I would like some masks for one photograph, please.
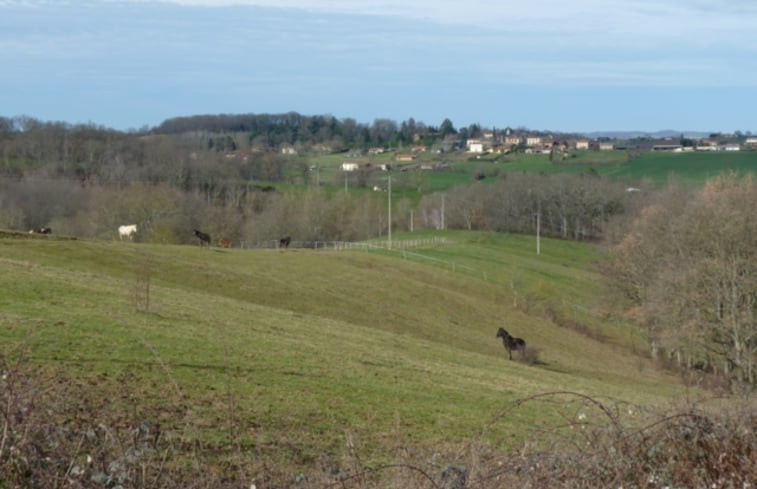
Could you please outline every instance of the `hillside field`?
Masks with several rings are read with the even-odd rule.
[[[663,152],[643,152],[631,160],[626,151],[580,151],[550,161],[549,155],[530,155],[518,153],[506,155],[490,154],[475,156],[469,153],[433,154],[420,154],[413,163],[398,163],[393,160],[393,152],[369,157],[351,157],[345,154],[300,157],[309,165],[318,165],[320,174],[319,179],[322,184],[342,185],[344,179],[339,165],[346,161],[359,161],[376,166],[387,163],[400,167],[405,166],[407,171],[377,172],[371,182],[385,186],[386,175],[391,174],[395,191],[412,199],[418,189],[423,193],[445,190],[455,185],[469,184],[476,180],[476,175],[484,175],[484,181],[493,181],[507,173],[531,172],[549,174],[594,172],[634,184],[645,179],[662,185],[672,176],[698,184],[723,172],[757,173],[757,151],[673,153]],[[437,170],[419,170],[423,163],[437,166]]]
[[[127,413],[131,419],[160,424],[164,432],[174,432],[227,455],[306,472],[327,464],[337,464],[351,453],[365,464],[393,461],[400,446],[448,455],[479,438],[494,451],[515,448],[538,427],[565,415],[558,404],[522,408],[503,418],[497,416],[521,398],[547,392],[570,391],[605,401],[652,408],[695,393],[649,361],[641,332],[602,313],[601,286],[595,266],[599,254],[588,244],[542,238],[541,255],[535,255],[533,236],[448,231],[395,237],[392,250],[246,250],[104,242],[6,232],[0,235],[0,350],[7,364],[24,351],[40,382],[74,382],[80,395],[100,400],[104,410]],[[539,353],[535,364],[510,360],[495,332],[502,325]]]

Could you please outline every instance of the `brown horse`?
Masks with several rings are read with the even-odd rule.
[[[230,240],[222,239],[219,240],[219,245],[223,248],[232,248],[233,244]]]

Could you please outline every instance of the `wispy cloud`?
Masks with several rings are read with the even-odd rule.
[[[482,110],[481,100],[492,100],[491,105],[513,106],[512,91],[530,87],[557,95],[564,89],[592,95],[602,88],[608,101],[613,90],[666,90],[712,90],[743,94],[757,82],[757,2],[747,0],[549,0],[493,2],[486,0],[81,0],[0,0],[0,66],[11,67],[0,74],[0,110],[21,105],[19,94],[38,86],[35,101],[48,84],[51,92],[104,93],[137,98],[145,107],[154,105],[154,99],[186,98],[180,114],[202,101],[202,107],[232,107],[240,101],[249,102],[250,109],[319,110],[349,113],[359,110],[379,116],[389,108],[438,107],[438,100],[446,100],[438,113],[457,104],[469,111]],[[524,102],[524,113],[531,114],[538,94]],[[170,95],[160,92],[170,86]]]

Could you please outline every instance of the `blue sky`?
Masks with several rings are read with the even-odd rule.
[[[522,1],[382,0],[0,0],[0,116],[24,115],[73,123],[90,122],[120,129],[157,125],[166,118],[195,114],[299,112],[306,115],[327,114],[369,123],[378,118],[413,119],[436,126],[449,117],[457,128],[475,123],[488,127],[526,127],[534,129],[581,132],[619,130],[757,131],[757,3],[752,0],[537,0]]]

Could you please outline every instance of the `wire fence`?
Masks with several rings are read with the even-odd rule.
[[[289,248],[300,249],[343,251],[374,251],[400,254],[406,259],[416,259],[420,261],[432,262],[437,265],[455,272],[465,272],[477,276],[482,276],[484,280],[488,280],[488,275],[486,271],[480,271],[468,266],[415,252],[409,250],[420,248],[426,248],[451,243],[446,237],[431,237],[418,239],[387,241],[356,242],[344,241],[291,241],[286,245],[280,240],[269,240],[253,242],[242,241],[238,243],[238,247],[244,249],[285,249]]]
[[[370,242],[332,241],[290,241],[288,245],[283,245],[281,240],[269,240],[253,242],[243,241],[238,243],[239,247],[245,249],[272,249],[291,248],[325,250],[360,250],[364,251],[379,250],[384,250],[391,251],[427,247],[442,244],[448,244],[450,241],[443,237],[435,237],[422,239],[404,240],[391,241],[391,247],[388,241],[384,242],[374,241]]]

